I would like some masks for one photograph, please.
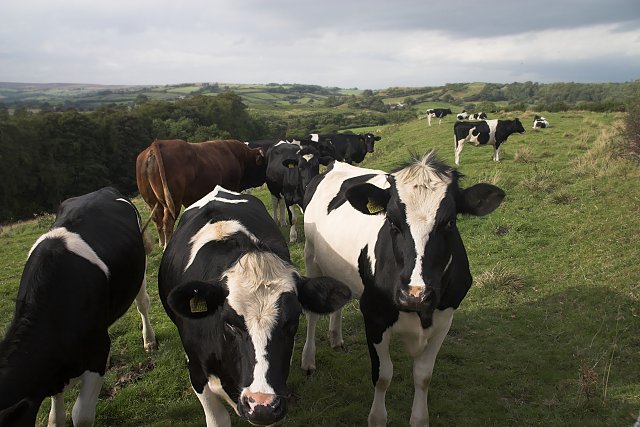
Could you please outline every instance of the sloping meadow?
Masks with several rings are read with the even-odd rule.
[[[500,208],[484,218],[460,218],[458,223],[469,257],[475,282],[453,319],[453,326],[439,354],[429,392],[430,425],[536,425],[575,426],[633,425],[640,410],[640,262],[640,193],[638,164],[613,155],[624,142],[617,129],[621,115],[580,112],[544,113],[552,126],[547,129],[531,129],[534,112],[519,113],[527,133],[512,135],[501,150],[501,163],[491,161],[492,147],[464,147],[461,157],[462,186],[469,186],[481,181],[499,185],[508,195]],[[112,327],[112,359],[97,409],[96,426],[203,426],[205,417],[188,381],[185,357],[175,328],[166,315],[157,296],[157,272],[162,252],[156,246],[148,266],[148,287],[152,301],[151,318],[160,344],[157,353],[143,352],[138,315],[134,307]],[[286,426],[365,426],[373,394],[368,353],[357,300],[346,305],[343,327],[346,353],[331,350],[327,339],[328,319],[324,317],[318,325],[317,372],[307,379],[298,368],[306,324],[302,318],[296,341],[290,379],[290,410]],[[439,125],[419,119],[405,124],[365,129],[383,137],[362,166],[390,170],[407,159],[410,149],[420,153],[435,149],[443,160],[453,165],[453,117],[449,116]],[[3,227],[0,237],[0,330],[5,331],[13,312],[15,295],[26,254],[37,237],[52,223],[52,217],[45,216],[30,222]],[[392,344],[395,375],[387,394],[389,426],[408,425],[413,391],[410,360],[399,341]],[[304,272],[303,242],[291,246],[292,260]],[[265,188],[256,193],[271,212],[271,201]],[[44,402],[38,421],[46,425],[49,401]],[[68,391],[68,414],[78,391]],[[136,199],[145,218],[150,211]],[[233,416],[232,425],[248,425]],[[299,237],[304,230],[299,220]]]

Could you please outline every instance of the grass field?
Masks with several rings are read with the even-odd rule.
[[[438,356],[429,395],[431,426],[632,426],[640,410],[640,244],[640,170],[637,164],[611,155],[625,141],[619,136],[616,124],[621,115],[580,112],[544,113],[553,127],[541,130],[531,130],[532,112],[519,114],[528,132],[523,135],[512,135],[502,149],[500,163],[491,162],[491,148],[466,146],[461,155],[462,186],[469,186],[481,181],[501,186],[508,195],[500,208],[485,218],[462,218],[457,222],[466,246],[475,282],[454,318],[452,329]],[[154,354],[143,353],[139,317],[134,307],[112,327],[112,362],[97,410],[96,426],[204,426],[203,411],[189,384],[184,355],[176,330],[165,314],[157,295],[157,273],[162,251],[154,249],[148,269],[148,285],[152,300],[151,318],[161,347]],[[348,353],[332,352],[326,337],[328,318],[323,318],[318,328],[317,373],[307,379],[298,368],[306,323],[301,320],[289,383],[295,398],[286,424],[292,426],[365,426],[373,391],[363,326],[357,301],[349,303],[344,311],[343,332]],[[397,125],[363,129],[382,136],[373,153],[361,166],[389,170],[408,158],[408,150],[424,152],[435,148],[442,159],[453,165],[452,117],[448,116],[440,126],[419,120]],[[45,216],[29,222],[4,227],[0,233],[0,331],[4,331],[11,319],[18,282],[30,246],[50,224],[53,218]],[[397,341],[392,345],[395,376],[386,397],[390,426],[408,425],[413,391],[410,360]],[[292,259],[303,272],[303,243],[291,245]],[[49,401],[42,405],[38,423],[46,424]],[[270,201],[264,188],[256,193],[270,209]],[[77,393],[70,389],[67,407],[69,412]],[[233,416],[233,425],[249,425]],[[146,217],[149,211],[136,200]]]

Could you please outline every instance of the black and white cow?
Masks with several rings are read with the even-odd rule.
[[[546,128],[550,126],[550,125],[547,119],[543,117],[537,115],[534,117],[533,124],[533,129],[540,128]]]
[[[61,203],[53,227],[35,242],[28,255],[19,286],[14,317],[0,346],[0,426],[34,426],[40,404],[47,396],[52,396],[49,425],[65,426],[64,390],[72,380],[81,380],[80,392],[72,411],[73,425],[93,425],[96,404],[103,381],[110,350],[108,327],[124,314],[135,299],[143,321],[144,348],[148,350],[155,348],[155,336],[148,319],[149,300],[145,283],[146,256],[138,210],[114,188],[107,187],[86,195],[69,199]]]
[[[297,233],[296,229],[297,217],[294,205],[302,206],[305,189],[312,178],[318,175],[321,159],[316,149],[311,146],[303,146],[281,141],[268,150],[266,156],[267,163],[266,184],[272,196],[273,220],[283,226],[287,225],[284,217],[285,205],[287,209],[290,227],[290,242],[294,244],[297,240]],[[322,159],[323,163],[329,163]]]
[[[165,310],[178,329],[188,360],[188,369],[192,386],[204,410],[207,426],[230,426],[230,416],[223,403],[229,404],[237,414],[255,425],[270,425],[280,422],[287,414],[286,387],[295,335],[303,308],[312,312],[327,313],[342,307],[350,298],[351,293],[345,285],[328,277],[308,279],[299,275],[291,263],[286,242],[260,200],[252,196],[230,192],[218,186],[209,194],[186,209],[170,242],[164,252],[159,271],[159,294]]]
[[[483,120],[487,119],[487,114],[483,112],[480,112],[476,113],[472,113],[468,115],[467,120]]]
[[[441,124],[443,118],[448,115],[452,113],[450,109],[434,108],[436,109],[430,109],[426,110],[426,116],[428,120],[428,125],[431,126],[431,119],[435,117],[439,119],[439,124]]]
[[[375,142],[380,140],[381,136],[377,136],[372,133],[358,134],[353,134],[344,133],[340,134],[325,135],[326,140],[332,145],[335,152],[333,159],[351,164],[356,163],[361,163],[364,159],[367,153],[373,153]]]
[[[466,110],[462,110],[462,112],[457,114],[457,120],[465,120],[469,117],[469,113],[466,112]]]
[[[453,313],[467,293],[472,281],[465,249],[456,225],[457,214],[485,215],[497,208],[505,195],[501,189],[488,184],[477,184],[467,189],[459,189],[457,172],[436,159],[432,152],[393,173],[355,167],[335,162],[326,173],[315,178],[309,186],[305,198],[305,260],[307,272],[311,277],[325,275],[341,280],[350,287],[354,297],[359,298],[371,360],[371,373],[375,391],[369,418],[369,426],[386,425],[385,394],[393,373],[389,350],[392,333],[400,335],[414,361],[413,375],[415,387],[410,426],[428,425],[427,394],[436,356],[451,324]],[[307,338],[302,355],[302,367],[305,372],[315,371],[315,327],[319,316],[310,314],[308,320]],[[340,347],[342,343],[340,311],[330,317],[330,342],[333,347]]]
[[[516,133],[523,134],[525,130],[520,120],[517,118],[513,120],[491,120],[472,122],[455,122],[454,129],[455,163],[459,166],[460,154],[466,142],[470,142],[475,146],[486,145],[490,145],[494,147],[494,152],[492,158],[495,161],[499,161],[499,150],[501,146],[511,134]]]

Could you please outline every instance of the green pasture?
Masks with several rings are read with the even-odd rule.
[[[499,118],[521,118],[527,133],[512,135],[501,151],[501,163],[491,162],[492,148],[467,146],[461,153],[462,186],[488,181],[503,188],[508,196],[497,211],[483,218],[460,218],[458,223],[469,257],[475,282],[454,318],[452,329],[439,354],[429,392],[431,426],[632,426],[640,412],[640,184],[640,170],[637,163],[614,155],[625,142],[618,132],[621,115],[582,112],[544,113],[553,127],[540,130],[530,129],[534,112],[505,115]],[[184,354],[176,329],[164,312],[157,294],[157,273],[162,251],[156,247],[149,260],[148,287],[152,302],[151,318],[159,341],[159,350],[148,354],[143,351],[139,315],[133,306],[111,329],[112,359],[97,409],[96,426],[204,426],[204,413],[189,384]],[[290,377],[290,409],[286,426],[365,426],[373,394],[368,353],[357,300],[344,309],[343,331],[347,353],[332,351],[327,341],[328,318],[323,318],[318,327],[317,373],[307,378],[299,368],[306,323],[301,318]],[[383,137],[361,166],[390,171],[407,159],[409,150],[422,153],[435,149],[443,160],[453,165],[453,116],[446,117],[442,125],[421,118],[402,124],[352,130],[373,132]],[[4,331],[11,320],[16,292],[25,258],[34,241],[52,223],[52,216],[44,216],[30,221],[3,227],[0,236],[0,331]],[[397,340],[392,346],[395,376],[386,396],[389,426],[408,426],[413,392],[411,361]],[[293,262],[304,273],[302,242],[290,246]],[[265,187],[255,192],[271,212],[270,198]],[[48,401],[41,408],[38,425],[47,425]],[[78,391],[67,391],[68,414]],[[249,425],[232,415],[233,426]],[[150,211],[135,199],[145,218]],[[304,235],[300,218],[299,237]]]

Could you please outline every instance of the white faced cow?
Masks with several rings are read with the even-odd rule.
[[[325,275],[341,280],[349,286],[354,296],[360,298],[360,309],[363,315],[370,356],[374,396],[369,416],[369,426],[382,426],[386,424],[385,394],[393,375],[389,346],[393,334],[400,335],[414,361],[413,375],[415,387],[410,424],[415,427],[428,425],[427,394],[436,356],[451,324],[454,310],[458,307],[472,283],[466,252],[456,225],[457,214],[486,215],[498,207],[504,196],[503,190],[488,184],[478,184],[466,189],[459,188],[457,172],[437,160],[434,154],[430,153],[392,174],[377,170],[357,168],[336,161],[325,174],[314,178],[305,195],[305,260],[307,272],[311,277]],[[314,334],[318,316],[310,314],[306,341],[302,356],[302,369],[309,372],[316,370]],[[335,348],[342,345],[340,311],[330,315],[330,342]]]
[[[523,134],[525,130],[520,120],[517,118],[513,120],[490,120],[474,122],[455,122],[454,129],[455,163],[459,166],[460,154],[466,142],[470,142],[475,146],[486,145],[490,145],[494,147],[494,152],[492,158],[495,162],[499,161],[499,152],[501,144],[503,144],[511,134],[516,133]]]
[[[255,425],[271,425],[283,420],[287,412],[286,387],[294,341],[302,308],[319,313],[327,313],[340,308],[350,299],[351,293],[345,285],[328,277],[308,279],[299,275],[291,263],[286,242],[260,200],[252,196],[230,192],[218,186],[209,194],[186,209],[172,239],[164,252],[159,272],[159,294],[166,311],[177,327],[188,358],[188,369],[192,386],[204,409],[207,426],[230,426],[230,417],[223,403],[228,403],[237,414]]]
[[[74,379],[81,379],[80,392],[72,411],[73,425],[78,426],[93,426],[96,404],[103,380],[110,349],[109,326],[125,313],[135,298],[142,317],[145,350],[155,348],[155,337],[148,319],[149,300],[145,284],[146,255],[138,210],[115,189],[108,187],[86,195],[69,199],[61,203],[53,227],[35,242],[29,253],[19,286],[14,318],[0,347],[0,426],[34,426],[39,407],[46,396],[53,396],[49,418],[49,426],[65,426],[64,388]]]

